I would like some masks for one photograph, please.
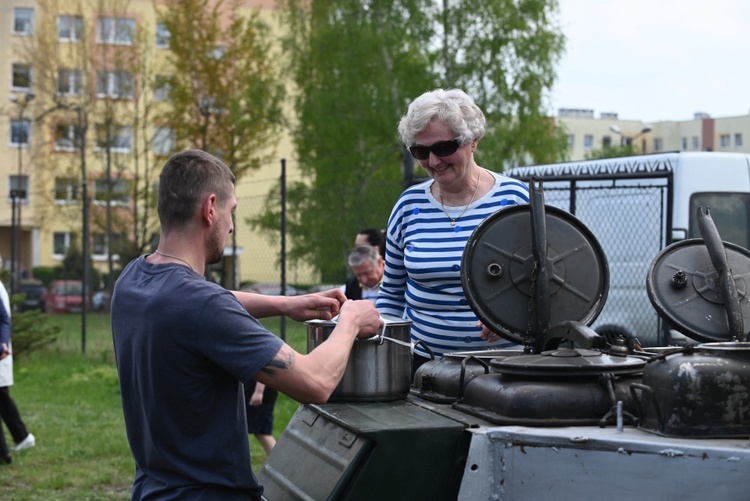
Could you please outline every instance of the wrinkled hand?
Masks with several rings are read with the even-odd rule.
[[[371,337],[377,334],[383,322],[383,320],[372,302],[368,300],[348,300],[342,305],[341,312],[341,319],[351,320],[358,326],[359,330],[356,338],[363,339]]]
[[[288,310],[288,316],[296,321],[303,322],[309,320],[331,320],[334,316],[338,315],[342,304],[346,301],[346,298],[340,289],[332,289],[317,293],[289,297],[290,308]]]
[[[482,328],[482,332],[480,334],[480,338],[490,343],[494,343],[500,341],[502,337],[491,331],[480,321],[475,325]]]
[[[10,348],[9,347],[6,343],[2,343],[2,345],[0,345],[0,360],[4,359],[5,358],[11,354]]]

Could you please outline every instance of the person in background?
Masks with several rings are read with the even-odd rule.
[[[498,210],[529,202],[529,188],[522,182],[485,169],[476,163],[474,153],[486,131],[486,121],[483,113],[470,96],[458,89],[446,90],[438,89],[422,94],[413,101],[397,127],[400,138],[431,179],[407,189],[401,194],[390,215],[386,235],[386,257],[384,279],[377,301],[377,309],[382,313],[412,319],[411,337],[413,342],[420,341],[428,346],[437,359],[448,352],[507,347],[513,345],[480,325],[466,298],[461,284],[461,264],[464,248],[473,231],[486,218]],[[413,371],[430,358],[428,353],[419,343],[414,350]]]
[[[367,228],[360,231],[355,238],[355,246],[369,245],[377,248],[381,256],[385,259],[385,234],[384,230],[373,228]]]
[[[14,384],[13,373],[13,363],[11,343],[11,311],[9,297],[4,285],[0,280],[0,321],[0,417],[7,427],[15,443],[14,451],[20,451],[35,446],[35,438],[33,434],[29,433],[21,417],[17,407],[10,395],[10,386]],[[0,460],[8,464],[12,463],[12,458],[8,450],[4,432],[0,425]]]
[[[246,406],[242,385],[255,381],[279,390],[302,403],[325,403],[344,374],[355,339],[375,336],[382,322],[370,301],[347,301],[339,289],[300,296],[268,296],[227,290],[203,278],[206,266],[221,261],[228,236],[234,231],[233,214],[237,205],[234,174],[223,162],[202,150],[186,150],[170,156],[160,172],[157,209],[162,229],[157,250],[129,262],[115,284],[111,307],[112,335],[127,437],[136,467],[131,499],[184,499],[261,500],[263,489],[252,471],[246,416]],[[339,318],[329,338],[308,354],[298,353],[277,336],[265,329],[256,318],[283,314],[297,321]]]
[[[353,278],[348,280],[343,289],[345,296],[349,299],[367,299],[375,303],[383,279],[384,265],[384,261],[377,248],[370,245],[357,245],[350,253],[348,257],[347,262],[354,274]]]
[[[274,410],[276,400],[278,395],[278,391],[266,385],[253,381],[244,385],[248,429],[248,433],[254,435],[262,447],[267,457],[277,442],[273,436]]]

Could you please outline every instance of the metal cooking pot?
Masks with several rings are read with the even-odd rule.
[[[412,359],[410,337],[411,320],[383,315],[384,325],[376,336],[366,339],[355,339],[348,363],[341,381],[328,400],[330,401],[380,402],[404,398],[409,392],[411,381],[411,367]],[[321,320],[311,320],[306,322],[308,329],[307,349],[309,353],[328,338],[337,324],[333,321]]]

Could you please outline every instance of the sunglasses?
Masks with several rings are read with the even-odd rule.
[[[415,145],[408,148],[414,158],[420,160],[428,160],[430,153],[431,153],[438,157],[445,157],[454,154],[458,149],[461,146],[458,138],[453,140],[437,142],[429,146]]]

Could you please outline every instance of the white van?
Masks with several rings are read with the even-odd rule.
[[[662,248],[677,240],[701,237],[697,222],[698,207],[708,208],[722,239],[750,249],[750,155],[737,153],[699,152],[676,152],[513,168],[505,173],[528,182],[533,177],[542,181],[545,203],[571,212],[589,228],[600,242],[607,257],[610,270],[609,295],[602,311],[592,327],[597,331],[608,336],[623,334],[630,340],[636,338],[645,346],[669,345],[678,340],[678,336],[663,323],[650,303],[646,291],[646,279],[651,263]]]

